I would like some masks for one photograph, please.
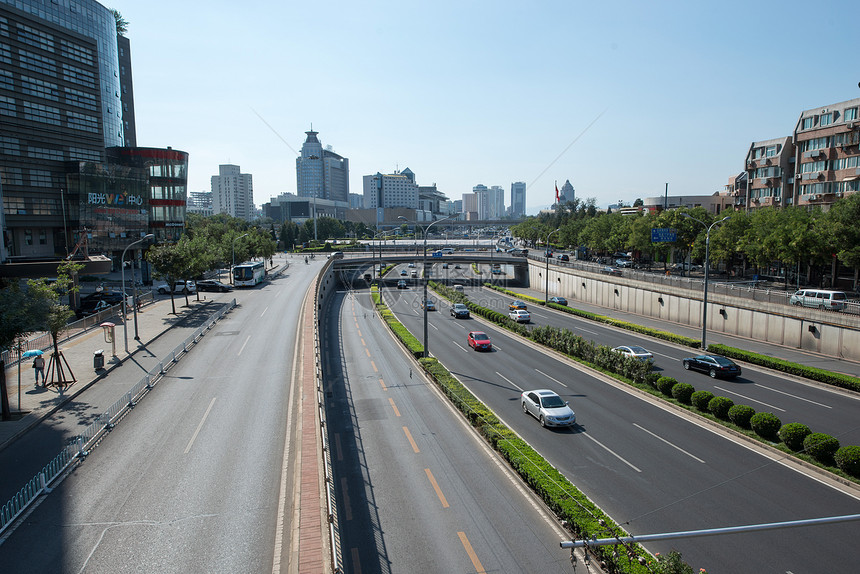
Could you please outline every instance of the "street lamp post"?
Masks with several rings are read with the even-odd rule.
[[[706,336],[707,330],[707,314],[708,294],[709,272],[709,236],[713,227],[728,220],[731,216],[727,216],[717,221],[713,222],[710,226],[686,213],[682,213],[682,215],[699,223],[706,228],[706,242],[704,282],[703,303],[702,328],[702,348],[703,352],[707,350]]]
[[[126,309],[127,305],[126,290],[124,276],[124,258],[129,248],[135,245],[143,242],[149,239],[154,238],[154,234],[150,233],[138,240],[128,245],[124,250],[121,257],[121,272],[122,308],[123,326],[125,351],[127,355],[129,352],[128,344],[127,313]]]
[[[231,243],[232,258],[231,277],[231,285],[235,284],[234,283],[234,278],[235,256],[235,242],[238,240],[250,234],[246,233],[233,239]]]
[[[552,234],[553,234],[561,230],[558,228],[548,234],[545,246],[545,258],[546,262],[545,279],[546,282],[545,287],[545,304],[549,303],[548,302],[548,297],[549,275],[548,273],[549,269],[549,240]]]
[[[423,301],[422,299],[424,325],[423,326],[423,336],[424,358],[429,357],[428,340],[428,320],[427,297],[427,289],[428,283],[426,263],[427,245],[427,238],[430,227],[442,221],[449,219],[454,216],[450,215],[444,218],[434,221],[427,226],[424,231],[422,271],[424,279],[423,284]]]

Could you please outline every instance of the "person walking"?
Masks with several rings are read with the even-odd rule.
[[[32,365],[35,371],[35,386],[38,386],[40,377],[41,377],[42,381],[42,386],[45,386],[45,377],[44,373],[45,361],[41,355],[37,355],[34,360]]]

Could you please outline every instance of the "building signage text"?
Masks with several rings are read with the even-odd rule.
[[[88,193],[88,203],[97,205],[120,206],[132,205],[133,206],[143,206],[143,197],[126,193]]]

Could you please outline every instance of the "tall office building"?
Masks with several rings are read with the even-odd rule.
[[[253,201],[253,187],[251,174],[242,174],[239,166],[226,164],[219,166],[219,175],[211,177],[211,186],[213,207],[214,213],[226,213],[232,216],[249,221],[255,217],[255,209]]]
[[[491,220],[500,219],[504,214],[504,190],[499,186],[493,186],[489,188],[481,183],[473,187],[473,193],[476,194],[477,202],[477,213],[478,219],[485,220]]]
[[[511,209],[510,214],[513,219],[522,218],[525,216],[526,204],[526,182],[515,182],[511,184]]]
[[[311,130],[306,133],[307,137],[302,147],[300,156],[296,158],[297,188],[297,197],[325,199],[343,203],[348,205],[349,199],[349,163],[348,159],[334,152],[330,146],[323,147],[317,136],[319,132]]]
[[[562,186],[559,191],[559,203],[572,202],[575,200],[575,192],[574,188],[568,178]]]
[[[367,175],[363,176],[364,200],[364,208],[369,209],[403,207],[413,209],[418,209],[419,203],[418,185],[414,182],[411,172],[407,173],[401,173]]]

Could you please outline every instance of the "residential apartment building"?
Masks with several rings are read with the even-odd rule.
[[[795,180],[794,176],[795,154],[795,147],[790,136],[752,143],[746,157],[746,170],[748,186],[742,204],[751,209],[776,206],[791,205],[794,201],[793,193]]]
[[[213,195],[211,191],[193,192],[189,192],[186,208],[187,212],[199,214],[203,216],[209,216],[214,215],[213,198],[212,200]]]
[[[470,220],[475,220],[479,219],[478,206],[478,193],[474,192],[462,194],[462,207],[463,219]]]
[[[525,216],[526,208],[526,182],[515,182],[511,184],[511,193],[510,214],[513,219],[523,218]]]
[[[251,174],[242,174],[239,165],[224,164],[219,166],[219,175],[211,177],[211,189],[214,213],[226,213],[234,217],[250,221],[254,218],[255,214],[253,199],[253,179]]]

